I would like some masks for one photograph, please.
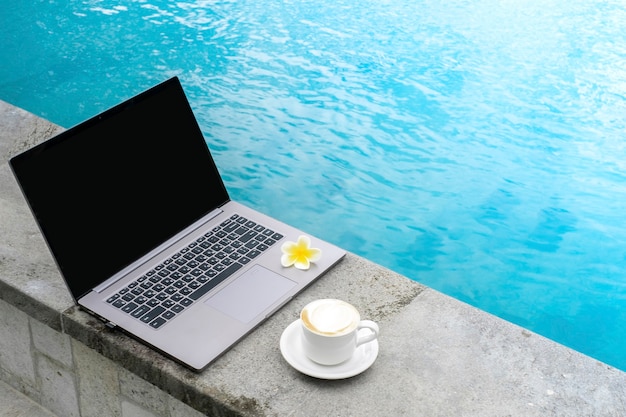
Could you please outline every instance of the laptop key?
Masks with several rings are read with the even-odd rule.
[[[145,296],[149,298],[153,297],[158,293],[162,291],[166,287],[162,284],[158,284],[153,287],[154,288],[147,290],[148,291],[144,292],[144,296]]]
[[[143,305],[136,309],[130,315],[137,318],[140,317],[147,312],[150,311],[150,307],[146,305]]]
[[[253,249],[255,246],[259,244],[259,242],[258,241],[253,239],[246,243],[245,248],[249,249]]]
[[[122,311],[128,313],[132,312],[136,307],[137,309],[138,305],[132,302],[129,302],[129,303],[125,305],[122,307]]]
[[[132,301],[135,297],[136,296],[131,293],[127,293],[123,295],[122,298],[125,301]]]
[[[160,327],[167,322],[166,321],[163,317],[159,317],[157,318],[148,324],[153,328],[156,329]]]
[[[189,295],[189,298],[193,300],[197,300],[204,295],[210,290],[216,286],[231,275],[238,270],[243,266],[239,263],[234,263],[225,269],[209,281]]]
[[[239,224],[235,222],[231,221],[230,222],[223,226],[223,230],[228,233],[230,233],[235,230],[239,227]]]
[[[165,311],[165,308],[161,306],[158,306],[153,309],[141,317],[140,320],[145,323],[149,323],[152,321],[162,313]]]
[[[249,230],[241,236],[238,240],[245,243],[246,242],[255,237],[258,233],[253,230]]]

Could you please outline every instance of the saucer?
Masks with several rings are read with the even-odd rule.
[[[379,348],[377,339],[372,341],[358,346],[353,356],[346,361],[337,365],[327,366],[318,364],[307,358],[303,351],[302,347],[300,327],[300,318],[289,325],[282,334],[280,341],[280,346],[281,352],[286,361],[294,368],[304,374],[321,379],[343,379],[355,376],[365,371],[373,364],[377,357]]]

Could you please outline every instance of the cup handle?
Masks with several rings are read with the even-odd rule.
[[[372,341],[378,337],[379,329],[378,325],[374,322],[369,320],[362,320],[359,324],[357,328],[357,333],[361,329],[369,329],[370,331],[367,335],[357,337],[356,344],[357,347],[362,344]]]

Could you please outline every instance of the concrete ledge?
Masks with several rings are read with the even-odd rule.
[[[121,333],[110,329],[75,307],[6,163],[11,156],[61,130],[60,128],[0,100],[0,200],[0,334],[0,378],[60,416],[118,416],[145,415],[171,417],[208,415],[223,416],[397,415],[458,416],[626,416],[626,374],[597,361],[421,285],[352,254],[200,374],[191,372]],[[282,358],[278,345],[283,330],[296,318],[301,307],[313,299],[324,297],[342,298],[356,305],[365,317],[379,322],[381,329],[379,358],[369,370],[349,380],[327,381],[308,377],[291,368]]]
[[[286,381],[299,376],[282,358],[278,345],[283,329],[296,318],[303,305],[316,298],[337,297],[347,300],[359,307],[364,315],[381,323],[398,313],[422,291],[424,287],[403,277],[396,275],[385,269],[348,253],[346,259],[301,295],[295,299],[201,374],[196,374],[174,363],[119,332],[110,330],[89,315],[76,308],[68,309],[64,315],[64,328],[69,335],[156,385],[176,398],[185,399],[186,403],[203,412],[214,411],[216,407],[236,411],[236,415],[265,415],[265,409],[261,404],[276,402],[275,393],[284,390]],[[361,289],[356,283],[367,282]],[[293,399],[288,396],[284,399],[289,402]],[[302,386],[303,393],[310,389]],[[368,277],[365,281],[355,277]],[[181,385],[181,379],[187,382]]]

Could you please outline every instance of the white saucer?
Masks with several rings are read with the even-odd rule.
[[[356,350],[352,358],[338,365],[328,366],[318,364],[307,358],[302,349],[300,326],[300,318],[289,325],[282,334],[280,341],[280,346],[281,352],[286,361],[294,368],[304,374],[321,379],[343,379],[352,377],[363,372],[373,364],[377,357],[379,348],[377,339],[359,346]]]

